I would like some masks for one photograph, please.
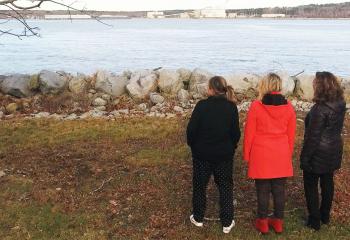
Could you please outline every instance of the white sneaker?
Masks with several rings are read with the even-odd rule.
[[[235,221],[233,220],[230,226],[226,227],[223,227],[223,233],[227,234],[230,233],[230,232],[235,225]]]
[[[191,215],[190,218],[191,223],[197,227],[203,227],[203,223],[202,222],[198,222],[194,219],[194,215]]]

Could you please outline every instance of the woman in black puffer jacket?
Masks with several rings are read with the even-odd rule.
[[[339,82],[333,74],[328,72],[318,72],[313,83],[314,91],[314,100],[315,104],[307,116],[305,122],[305,130],[304,143],[300,158],[301,168],[303,170],[305,195],[309,214],[307,226],[315,230],[319,230],[321,222],[328,225],[330,218],[330,213],[334,192],[334,184],[333,179],[334,175],[334,171],[340,169],[342,160],[343,150],[343,142],[341,134],[343,127],[344,119],[346,111],[346,104],[344,100],[344,94]],[[318,185],[320,179],[322,201],[319,207],[319,200]]]

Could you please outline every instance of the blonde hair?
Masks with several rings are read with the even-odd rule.
[[[230,85],[228,85],[226,79],[220,76],[214,76],[216,77],[212,77],[209,81],[209,88],[213,90],[216,96],[217,95],[226,95],[227,100],[228,100],[234,103],[237,103],[237,99],[235,95],[233,87]]]
[[[268,75],[261,79],[258,86],[259,96],[259,100],[262,100],[265,95],[272,92],[280,92],[282,89],[282,81],[280,77],[276,74],[274,73],[269,73]]]

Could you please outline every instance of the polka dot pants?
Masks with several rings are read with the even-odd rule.
[[[192,201],[193,207],[193,212],[195,220],[201,222],[203,221],[206,208],[206,191],[211,175],[214,175],[214,180],[218,188],[220,196],[220,216],[221,222],[224,227],[229,226],[232,222],[234,213],[233,204],[233,179],[232,175],[233,165],[233,161],[210,162],[197,159],[193,159],[193,197]]]

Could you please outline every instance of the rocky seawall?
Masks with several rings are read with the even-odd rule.
[[[191,112],[197,101],[205,97],[209,80],[214,74],[199,68],[192,70],[183,68],[175,70],[159,68],[151,70],[127,71],[117,74],[101,70],[90,76],[81,74],[73,75],[63,72],[55,72],[44,70],[37,74],[33,75],[17,74],[9,76],[0,76],[0,119],[9,119],[18,117],[31,118],[49,118],[70,120],[92,118],[99,118],[114,119],[120,117],[144,116],[168,118],[179,116],[186,116]],[[297,111],[308,111],[312,105],[311,101],[313,94],[312,81],[315,76],[302,73],[293,77],[285,72],[277,72],[283,80],[283,94],[289,97]],[[257,85],[262,76],[257,74],[246,73],[248,74],[229,74],[224,76],[228,82],[235,90],[238,100],[238,107],[240,111],[246,111],[251,103],[257,96]],[[350,101],[350,78],[340,78],[341,83],[345,90],[347,101]]]

